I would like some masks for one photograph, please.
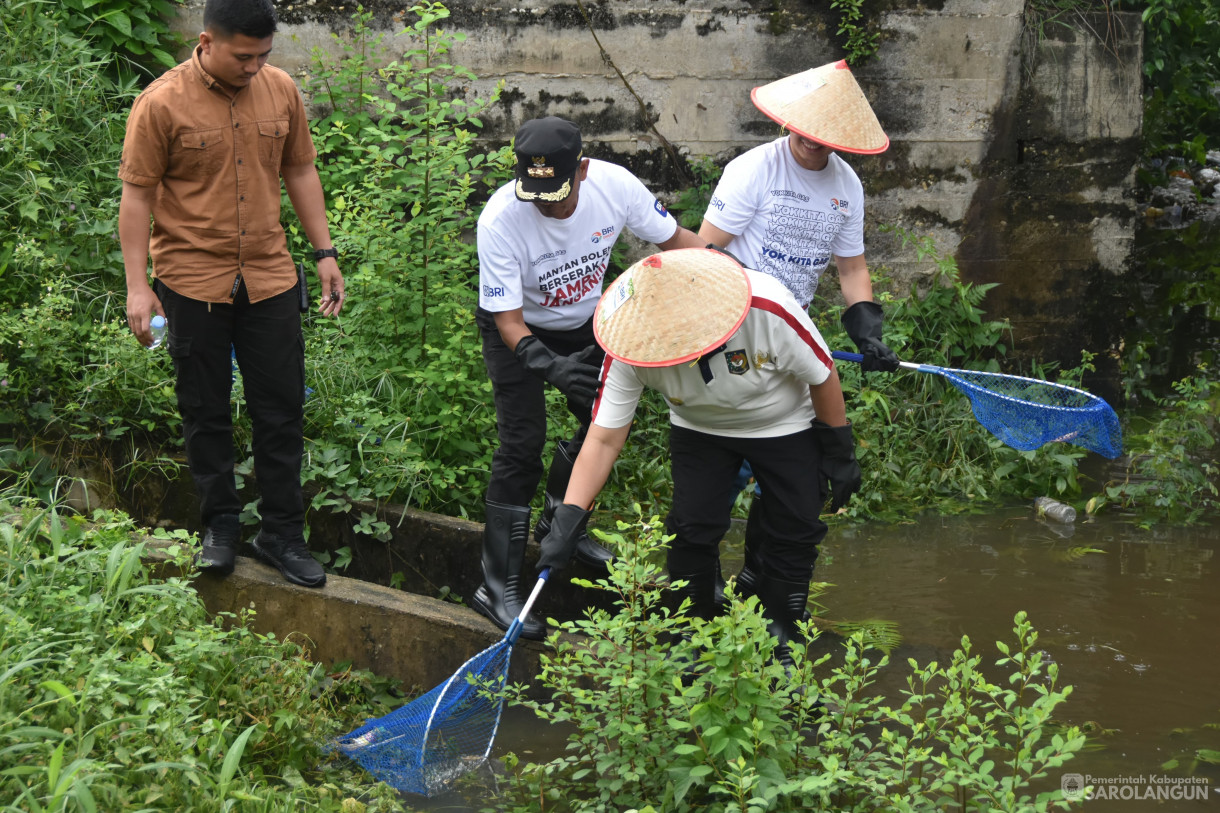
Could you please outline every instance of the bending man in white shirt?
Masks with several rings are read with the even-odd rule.
[[[666,520],[667,532],[676,535],[666,558],[670,579],[683,581],[695,615],[711,619],[718,611],[719,544],[729,526],[730,492],[742,459],[749,458],[769,498],[759,519],[767,540],[758,553],[760,570],[756,588],[771,630],[780,642],[779,658],[789,662],[787,642],[798,636],[820,541],[828,530],[818,516],[829,494],[836,509],[860,486],[860,473],[837,372],[822,336],[788,291],[772,277],[745,269],[725,254],[704,249],[667,251],[641,260],[609,288],[594,320],[597,337],[608,356],[591,426],[561,504],[557,509],[538,564],[558,568],[566,565],[589,517],[589,511],[625,441],[644,386],[660,391],[670,407],[673,504]]]

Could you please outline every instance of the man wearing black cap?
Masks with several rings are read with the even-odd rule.
[[[621,166],[583,157],[580,129],[574,123],[553,116],[526,122],[515,135],[516,179],[497,190],[480,215],[477,232],[480,278],[478,321],[487,371],[492,382],[500,445],[494,456],[486,500],[486,521],[482,554],[483,582],[473,597],[472,606],[505,630],[523,608],[521,573],[530,526],[530,504],[543,474],[542,453],[546,438],[545,383],[549,383],[566,396],[568,408],[581,424],[574,438],[559,442],[547,479],[544,511],[534,535],[540,540],[547,534],[555,507],[562,501],[573,462],[584,438],[604,356],[594,339],[591,321],[612,249],[624,227],[662,249],[703,247],[706,241],[679,225],[638,179]],[[610,552],[582,534],[575,557],[599,568],[612,558]],[[537,639],[545,636],[545,624],[530,616],[521,635]]]

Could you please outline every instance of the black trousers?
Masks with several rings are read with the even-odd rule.
[[[252,305],[243,284],[232,304],[211,304],[182,296],[157,281],[157,291],[168,321],[168,347],[177,376],[176,395],[182,420],[188,462],[200,504],[200,521],[206,526],[216,514],[239,514],[243,506],[235,487],[232,405],[232,352],[240,370],[252,426],[254,459],[263,529],[281,535],[300,535],[305,520],[300,475],[303,450],[304,350],[297,288]]]
[[[502,340],[491,313],[480,309],[476,316],[482,339],[482,354],[493,389],[499,446],[493,456],[491,475],[486,495],[487,500],[514,506],[530,506],[544,471],[542,453],[546,439],[546,411],[543,380],[526,370]],[[591,319],[579,328],[569,331],[551,331],[530,326],[531,330],[544,345],[559,355],[570,355],[595,344]],[[574,405],[569,399],[567,407],[581,425],[569,443],[573,460],[578,453],[591,419],[590,409]],[[593,362],[600,364],[600,357]]]
[[[729,527],[734,481],[744,459],[748,459],[765,498],[760,504],[759,522],[764,539],[760,554],[765,574],[792,581],[810,578],[818,553],[817,546],[827,534],[827,526],[818,518],[828,492],[818,473],[818,452],[812,428],[787,436],[766,438],[738,438],[713,435],[671,425],[670,439],[671,469],[674,489],[673,504],[666,521],[668,533],[675,535],[667,558],[669,574],[685,575],[706,572],[718,563],[720,542]]]

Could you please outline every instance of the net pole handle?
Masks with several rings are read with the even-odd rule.
[[[511,644],[515,644],[524,626],[525,621],[551,573],[551,568],[547,567],[540,571],[539,577],[519,614],[510,625],[504,638]]]
[[[863,354],[844,351],[833,351],[831,354],[835,360],[848,361],[858,363],[863,362]],[[916,370],[922,372],[938,372],[938,368],[926,365],[902,361],[899,361],[900,367],[910,370]]]
[[[526,601],[518,618],[523,624],[533,605],[540,594],[551,573],[551,567],[546,567],[539,572],[539,577]]]

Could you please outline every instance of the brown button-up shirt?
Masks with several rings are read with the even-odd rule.
[[[180,295],[206,302],[231,303],[239,273],[244,280],[251,303],[288,291],[298,280],[280,221],[281,166],[312,162],[316,157],[300,92],[288,74],[267,64],[248,85],[230,95],[202,68],[197,47],[191,59],[163,74],[137,97],[128,119],[118,177],[137,186],[156,187],[150,248],[155,276]]]

